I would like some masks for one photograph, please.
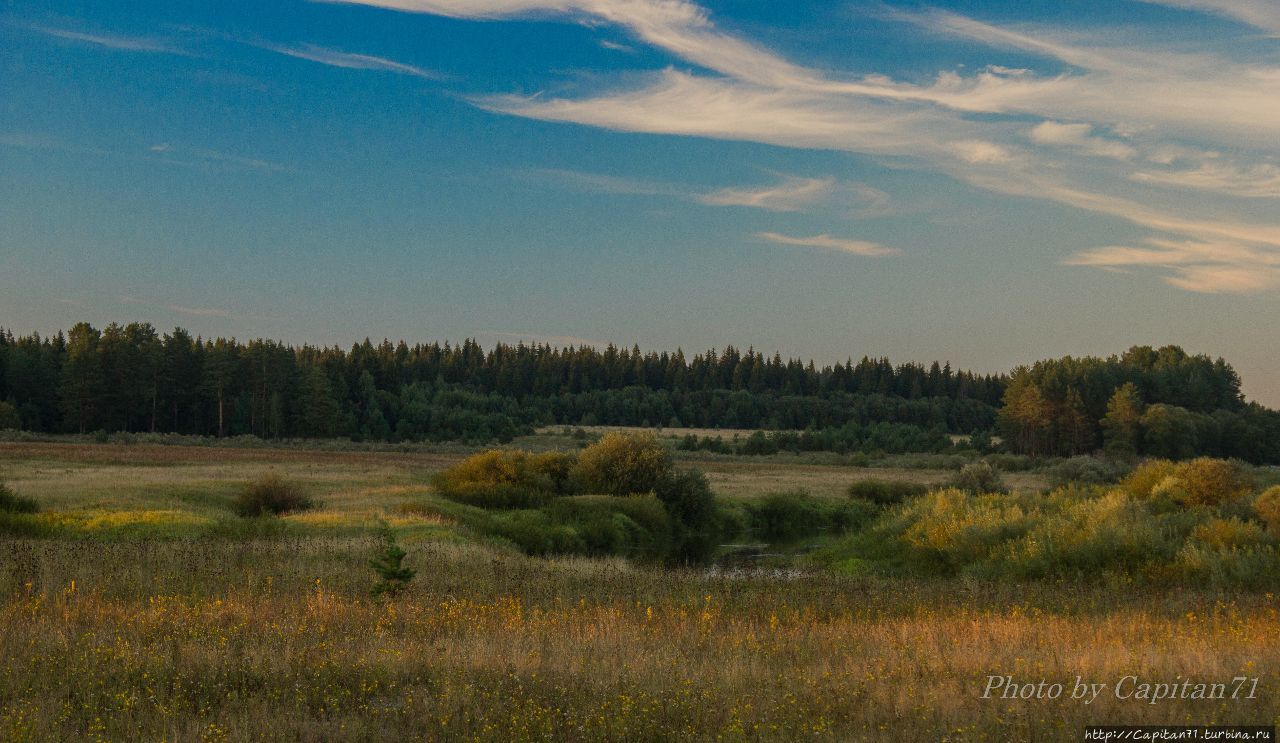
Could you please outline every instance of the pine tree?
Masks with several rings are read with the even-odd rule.
[[[384,595],[394,597],[401,593],[416,574],[415,570],[403,566],[403,561],[407,554],[396,542],[394,534],[387,528],[384,533],[384,550],[369,562],[370,566],[380,578],[370,591],[374,597]]]

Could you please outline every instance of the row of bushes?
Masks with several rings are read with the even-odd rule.
[[[941,452],[952,447],[950,438],[943,427],[925,428],[914,424],[885,422],[867,423],[849,422],[841,426],[801,431],[756,431],[745,438],[728,440],[715,436],[698,437],[689,433],[677,444],[680,450],[756,456],[765,456],[785,452],[797,453],[806,452],[868,453]]]
[[[995,493],[946,488],[911,497],[883,513],[869,528],[821,552],[819,560],[849,569],[1010,579],[1069,578],[1110,575],[1159,581],[1189,581],[1252,587],[1273,587],[1280,582],[1280,487],[1274,486],[1259,493],[1247,471],[1228,461],[1205,458],[1177,463],[1160,460],[1145,463],[1116,486],[1073,484],[1044,493]]]

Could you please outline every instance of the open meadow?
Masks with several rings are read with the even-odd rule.
[[[529,556],[471,526],[470,512],[439,497],[431,476],[464,458],[465,450],[388,451],[0,442],[0,476],[17,494],[37,500],[40,512],[6,521],[0,550],[0,740],[361,740],[416,739],[543,740],[796,740],[1079,740],[1085,723],[1273,723],[1280,717],[1275,670],[1280,659],[1280,606],[1270,592],[1213,585],[1154,585],[1120,578],[1017,581],[847,574],[798,559],[741,569],[720,564],[675,568],[618,557]],[[678,462],[702,467],[720,500],[749,502],[767,493],[806,490],[819,500],[843,501],[845,488],[860,477],[940,484],[946,471],[844,466],[789,456],[742,458],[697,455]],[[267,471],[299,485],[316,507],[278,517],[242,518],[231,507],[238,491]],[[391,533],[417,574],[397,596],[372,597],[376,576],[369,564]],[[1137,699],[1141,683],[1179,683],[1227,682],[1227,699]],[[1057,699],[981,698],[992,675],[1066,686]],[[1076,678],[1110,686],[1089,704],[1070,698]],[[1015,473],[1026,488],[1042,487],[1037,473]],[[1235,677],[1248,678],[1243,691],[1230,698]]]

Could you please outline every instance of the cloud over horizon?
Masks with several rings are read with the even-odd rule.
[[[900,250],[868,241],[833,237],[825,233],[811,236],[791,236],[774,232],[760,232],[755,235],[759,239],[775,244],[787,246],[817,248],[868,257],[879,257],[901,254]]]
[[[1274,265],[1280,255],[1280,225],[1232,219],[1236,199],[1271,197],[1277,190],[1275,165],[1213,161],[1182,169],[1151,169],[1169,149],[1189,140],[1203,143],[1203,149],[1244,146],[1265,157],[1280,139],[1280,65],[1234,59],[1215,49],[1188,49],[1135,38],[1118,43],[1121,33],[1090,35],[1047,27],[1004,26],[941,10],[885,10],[885,16],[924,32],[980,44],[991,50],[991,63],[974,73],[940,70],[931,83],[909,83],[884,74],[863,75],[824,73],[790,61],[764,46],[720,30],[704,7],[681,0],[345,0],[353,4],[471,19],[578,17],[621,27],[641,42],[706,71],[668,68],[643,80],[574,96],[494,94],[472,98],[476,105],[496,113],[631,132],[682,135],[903,158],[973,186],[1001,194],[1054,202],[1152,230],[1143,247],[1083,246],[1063,264],[1162,271],[1168,284],[1192,292],[1253,293],[1280,288]],[[712,205],[738,204],[791,212],[823,190],[822,181],[798,180],[771,189],[723,189],[702,199]],[[1168,6],[1225,16],[1269,33],[1280,29],[1280,11],[1271,3],[1217,0],[1151,0]],[[1048,67],[1036,71],[1000,65],[1008,50],[1040,57]],[[1169,189],[1197,192],[1215,198],[1212,208],[1187,209]]]

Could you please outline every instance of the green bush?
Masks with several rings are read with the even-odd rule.
[[[1040,464],[1040,460],[1025,455],[1006,453],[994,453],[986,456],[981,459],[995,469],[1007,472],[1014,472],[1029,471],[1036,468]]]
[[[297,484],[284,479],[277,474],[271,473],[262,476],[246,485],[237,497],[234,503],[236,513],[244,517],[252,517],[282,514],[310,509],[315,504]]]
[[[921,484],[902,481],[873,479],[855,481],[849,486],[847,493],[850,498],[867,501],[881,505],[897,504],[907,499],[922,495],[929,489]]]
[[[1074,483],[1079,484],[1108,484],[1117,482],[1130,473],[1131,468],[1122,462],[1085,455],[1081,455],[1059,461],[1042,471],[1053,487],[1060,487]]]
[[[673,537],[672,521],[662,503],[653,495],[622,498],[607,496],[589,495],[557,499],[544,509],[553,523],[571,526],[580,539],[585,553],[593,555],[617,555],[656,559],[667,555],[671,549]]]
[[[17,410],[11,403],[0,401],[0,430],[22,430],[22,420]]]
[[[986,461],[979,461],[964,466],[947,482],[951,487],[974,494],[1002,492],[1006,489],[999,472],[992,464]]]
[[[1161,574],[1171,581],[1192,582],[1217,586],[1258,590],[1275,590],[1275,576],[1280,575],[1280,549],[1273,545],[1259,545],[1225,550],[1191,540],[1180,550],[1172,564]]]
[[[1121,491],[1113,491],[1100,496],[1082,496],[1080,491],[1063,490],[1045,500],[1044,509],[1033,527],[998,553],[986,568],[993,575],[1023,578],[1066,577],[1096,577],[1107,573],[1137,575],[1152,566],[1158,566],[1172,559],[1194,522],[1183,514],[1156,514],[1144,503],[1131,499]]]
[[[875,509],[867,503],[825,500],[816,498],[802,490],[770,494],[757,501],[745,503],[749,518],[749,526],[755,536],[774,542],[788,542],[825,533],[842,533],[861,526],[873,517]]]
[[[671,456],[651,432],[629,434],[609,433],[579,454],[573,476],[587,492],[601,493],[618,496],[652,492],[671,471]]]
[[[36,513],[39,509],[37,501],[32,498],[18,495],[4,483],[0,483],[0,513],[29,514]]]
[[[748,505],[752,531],[762,539],[781,542],[790,541],[819,532],[824,525],[824,515],[819,503],[805,491],[768,494],[758,502]]]
[[[587,554],[585,543],[571,526],[557,523],[543,510],[516,510],[496,515],[487,525],[486,533],[507,539],[514,543],[527,554],[534,555],[561,554]]]
[[[448,499],[478,507],[503,509],[536,507],[544,504],[554,497],[571,494],[575,488],[571,475],[576,461],[572,455],[559,452],[534,454],[518,450],[491,450],[473,455],[436,475],[432,482],[437,491]]]
[[[667,473],[655,486],[655,495],[663,505],[672,522],[673,530],[672,558],[677,562],[693,563],[706,561],[714,553],[720,534],[716,503],[705,474],[694,470]]]

